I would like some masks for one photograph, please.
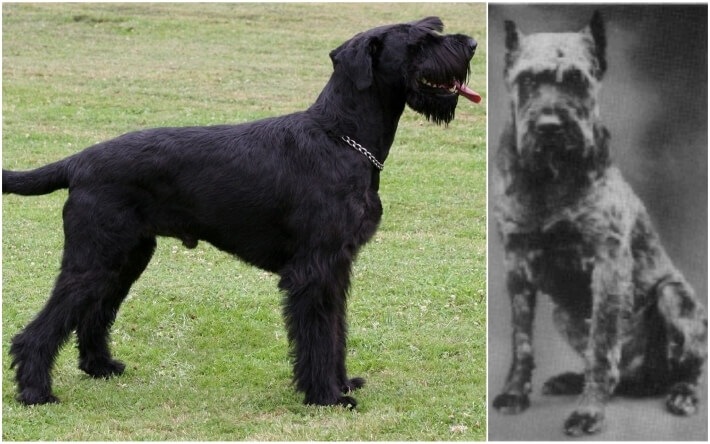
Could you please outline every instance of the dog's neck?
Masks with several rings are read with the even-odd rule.
[[[394,139],[400,117],[404,110],[405,103],[404,92],[399,93],[395,91],[381,91],[373,92],[377,87],[376,83],[364,90],[359,91],[350,80],[334,73],[315,102],[306,112],[324,128],[322,129],[338,138],[342,136],[348,136],[367,148],[381,164],[385,162]],[[343,101],[343,96],[352,98],[347,101]],[[351,90],[346,94],[342,94],[344,89]]]

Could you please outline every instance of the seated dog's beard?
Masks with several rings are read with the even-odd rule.
[[[556,180],[567,173],[575,171],[582,167],[586,158],[592,149],[593,142],[586,140],[580,126],[573,124],[568,124],[561,130],[553,134],[536,131],[534,125],[530,123],[520,139],[519,152],[521,166],[540,180]]]

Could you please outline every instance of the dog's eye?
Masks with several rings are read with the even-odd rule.
[[[565,82],[571,84],[578,84],[582,83],[582,76],[580,72],[575,70],[569,73],[564,77],[566,77]]]
[[[520,77],[519,85],[527,89],[531,89],[535,87],[537,82],[536,83],[536,79],[533,76],[529,75],[524,75]]]
[[[573,94],[578,95],[585,95],[588,88],[588,84],[587,80],[581,72],[577,70],[573,70],[565,74],[564,79],[564,84],[566,89]]]
[[[538,83],[537,79],[533,76],[529,74],[524,74],[519,77],[517,82],[518,86],[518,90],[519,100],[520,103],[525,103],[533,93],[537,87]]]
[[[518,84],[521,91],[527,95],[535,89],[538,85],[538,81],[534,76],[526,74],[527,75],[522,75],[519,79]]]

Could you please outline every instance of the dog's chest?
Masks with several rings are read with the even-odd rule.
[[[594,244],[583,228],[578,223],[564,219],[531,232],[509,233],[507,247],[508,251],[512,251],[527,264],[526,268],[529,274],[528,279],[549,296],[559,305],[565,306],[576,312],[591,311],[591,275],[595,262]]]
[[[534,275],[542,275],[561,274],[560,278],[564,278],[565,273],[590,273],[594,263],[594,252],[593,243],[579,225],[567,220],[561,220],[550,226],[527,233],[510,233],[508,247],[523,254]]]

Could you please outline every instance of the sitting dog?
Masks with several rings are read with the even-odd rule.
[[[502,413],[519,413],[528,407],[534,365],[531,340],[535,302],[539,292],[549,295],[555,304],[554,321],[558,330],[584,359],[584,374],[565,373],[546,382],[542,390],[547,394],[581,394],[579,405],[566,421],[563,429],[572,436],[598,432],[603,425],[605,404],[613,394],[649,395],[667,393],[666,408],[676,415],[694,414],[698,403],[697,387],[706,357],[707,315],[690,286],[669,259],[643,205],[610,161],[608,131],[599,123],[598,91],[606,66],[606,39],[602,17],[596,12],[589,26],[580,32],[522,34],[510,20],[505,23],[507,49],[504,76],[511,98],[513,120],[506,126],[497,155],[502,183],[494,213],[505,250],[506,279],[512,308],[513,330],[513,361],[502,392],[492,403]]]
[[[463,34],[442,35],[442,20],[432,17],[409,23],[380,27],[358,34],[330,53],[335,71],[314,104],[305,111],[244,124],[207,127],[161,128],[130,133],[98,144],[58,162],[27,172],[2,171],[3,194],[40,195],[67,187],[70,192],[63,211],[65,241],[61,270],[48,303],[12,342],[11,349],[20,402],[33,405],[58,401],[52,393],[50,372],[57,352],[74,329],[78,338],[79,368],[95,378],[121,374],[126,366],[110,355],[108,333],[123,300],[152,257],[158,236],[176,237],[193,249],[201,239],[249,263],[279,275],[279,287],[285,292],[284,313],[292,354],[296,388],[305,393],[306,404],[356,406],[349,392],[364,385],[363,379],[346,376],[346,296],[350,281],[351,265],[360,247],[374,235],[383,211],[378,194],[380,172],[387,157],[405,104],[437,123],[451,122],[460,95],[477,102],[481,98],[464,84],[476,46],[475,40]]]

